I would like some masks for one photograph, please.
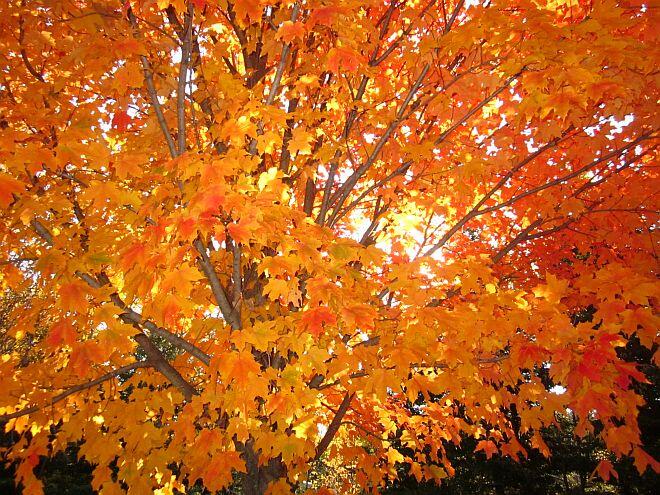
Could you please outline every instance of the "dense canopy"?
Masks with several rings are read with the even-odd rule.
[[[40,458],[83,440],[80,453],[95,466],[93,486],[103,494],[183,491],[199,481],[212,491],[237,484],[247,494],[300,492],[314,462],[329,456],[352,468],[352,482],[373,491],[405,470],[420,480],[441,480],[454,472],[444,449],[470,435],[487,455],[527,456],[521,437],[548,455],[539,431],[569,409],[578,417],[577,434],[597,433],[616,456],[632,455],[639,470],[660,468],[640,443],[636,412],[644,402],[634,385],[646,376],[618,352],[630,339],[657,350],[657,229],[658,223],[657,10],[638,1],[530,0],[494,1],[413,0],[5,0],[0,3],[0,288],[31,295],[11,313],[0,360],[0,422],[18,438],[4,453],[6,462],[17,462],[16,480],[31,494],[41,490],[34,469]],[[606,458],[596,470],[605,478],[615,473]]]

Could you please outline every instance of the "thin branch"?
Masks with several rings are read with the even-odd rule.
[[[335,204],[333,213],[329,220],[329,224],[333,225],[336,220],[340,210],[355,185],[364,174],[374,163],[381,151],[392,135],[402,120],[408,106],[421,86],[426,75],[430,68],[430,64],[426,63],[417,79],[410,89],[406,97],[399,108],[395,117],[381,137],[363,165],[353,172],[339,189],[330,202]]]
[[[383,62],[400,44],[411,32],[415,25],[415,21],[411,19],[410,23],[401,33],[380,56],[377,56],[378,45],[370,58],[369,65],[372,66],[376,66]],[[433,6],[436,2],[436,0],[431,0],[421,11],[418,17],[420,19],[425,15],[429,8]],[[379,39],[382,40],[387,29],[381,29],[381,34]],[[387,13],[391,18],[391,6]],[[464,4],[464,1],[460,2]],[[394,3],[390,4],[394,6]]]
[[[202,271],[209,281],[215,299],[222,313],[224,318],[231,326],[233,330],[238,330],[242,327],[240,315],[231,304],[212,264],[203,242],[198,237],[193,243],[195,247],[200,255],[199,264]]]
[[[59,402],[76,393],[82,391],[92,388],[121,374],[140,368],[151,367],[153,364],[148,361],[141,361],[122,366],[107,373],[89,382],[74,386],[55,396],[45,405],[36,405],[27,407],[10,414],[0,415],[0,421],[6,421],[34,413],[46,407],[52,406]]]
[[[457,4],[450,18],[446,23],[444,30],[445,34],[449,32],[465,2],[465,0],[460,0]]]
[[[479,215],[494,211],[510,205],[528,196],[532,195],[576,177],[587,171],[594,166],[598,164],[616,157],[622,154],[642,141],[649,138],[651,134],[643,134],[643,135],[621,147],[609,153],[566,175],[549,182],[542,184],[524,192],[505,201],[479,211]],[[633,159],[639,158],[642,154],[633,156]]]
[[[510,87],[511,83],[519,77],[525,69],[525,67],[518,72],[507,79],[504,84],[497,89],[478,104],[467,112],[463,117],[452,126],[444,132],[434,141],[434,145],[437,146],[443,142],[451,133],[466,122],[468,120],[477,112],[506,89]]]
[[[38,220],[35,217],[31,222],[31,224],[36,233],[42,238],[47,245],[52,246],[53,244],[53,237],[51,232]]]
[[[233,273],[232,277],[233,281],[233,305],[236,309],[236,305],[240,303],[242,296],[242,284],[241,261],[241,248],[239,244],[235,242],[232,242],[232,254],[233,258],[232,262],[233,268]]]
[[[183,394],[186,401],[190,401],[197,392],[193,386],[183,378],[179,372],[170,364],[163,354],[154,344],[148,336],[141,332],[133,337],[136,342],[138,342],[148,356],[148,360],[154,368],[155,368],[173,384]]]
[[[333,158],[330,163],[330,167],[324,190],[322,202],[320,210],[316,220],[316,224],[324,225],[327,213],[331,204],[332,190],[334,183],[335,176],[338,170],[339,161],[342,154],[341,150],[337,149]],[[357,107],[354,105],[347,117],[342,134],[344,140],[348,139],[351,130],[357,116]],[[354,103],[361,100],[366,90],[369,79],[365,74],[361,81],[354,99]]]
[[[24,34],[24,21],[22,15],[19,18],[19,36],[18,40],[20,47],[20,54],[23,61],[29,73],[33,76],[39,81],[43,83],[45,82],[43,75],[37,71],[31,63],[23,46]],[[22,7],[24,3],[22,1],[21,5]]]
[[[210,356],[194,345],[186,340],[146,319],[139,313],[135,311],[123,301],[117,292],[115,292],[109,296],[113,304],[125,312],[119,317],[123,320],[145,328],[152,334],[160,337],[166,340],[175,346],[187,352],[208,366],[210,363]],[[93,288],[99,289],[99,288],[110,285],[110,281],[105,275],[101,275],[98,280],[89,274],[78,271],[76,275]]]
[[[149,61],[145,55],[140,55],[140,59],[143,70],[146,85],[149,96],[161,130],[167,142],[170,155],[173,158],[177,156],[177,150],[173,139],[171,135],[160,104],[155,87],[153,77],[153,72]],[[127,13],[128,19],[136,33],[138,32],[137,20],[130,7]]]
[[[374,190],[382,186],[394,178],[400,175],[405,174],[414,161],[408,160],[384,178],[370,186],[353,201],[349,205],[344,208],[337,218],[338,219],[344,216],[359,204],[361,200]]]
[[[326,432],[317,446],[314,460],[318,460],[328,448],[340,427],[343,419],[349,408],[351,402],[355,395],[356,394],[347,392],[346,393],[333,419],[327,429]]]
[[[181,49],[182,53],[179,70],[177,92],[177,127],[178,155],[183,154],[186,150],[186,134],[185,111],[185,106],[186,88],[188,76],[188,69],[192,48],[192,42],[193,20],[194,9],[192,1],[188,3],[188,10],[185,15],[184,38]]]
[[[277,95],[288,57],[291,47],[288,43],[283,46],[280,59],[273,82],[266,100],[266,105],[271,105],[274,101]],[[296,2],[293,7],[291,17],[291,22],[295,23],[299,14],[300,6],[298,2]]]
[[[543,223],[543,219],[539,218],[533,222],[525,228],[516,236],[493,256],[492,259],[493,263],[497,263],[500,261],[512,250],[520,243],[527,239],[529,233]]]

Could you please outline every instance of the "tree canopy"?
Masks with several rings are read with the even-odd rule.
[[[597,435],[615,456],[632,456],[639,472],[660,467],[642,446],[636,414],[644,402],[636,384],[647,380],[639,367],[620,355],[631,338],[650,351],[657,366],[657,104],[658,10],[639,1],[537,0],[126,0],[6,0],[0,3],[0,268],[2,289],[31,294],[11,309],[0,361],[0,422],[19,439],[2,452],[28,493],[39,493],[42,484],[33,471],[41,458],[82,440],[79,454],[95,466],[92,486],[101,493],[175,493],[200,481],[211,491],[239,485],[244,494],[285,493],[302,489],[311,466],[323,456],[343,461],[363,489],[375,491],[404,472],[420,481],[439,481],[455,473],[446,450],[467,436],[475,440],[475,451],[519,459],[528,455],[520,440],[524,434],[533,450],[550,453],[539,431],[570,409],[578,436]],[[605,458],[595,470],[604,479],[617,474]],[[588,322],[574,317],[586,310],[593,316]]]

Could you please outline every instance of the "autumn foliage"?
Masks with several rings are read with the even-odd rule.
[[[487,456],[526,457],[521,437],[548,456],[539,431],[569,409],[578,417],[577,434],[597,433],[616,456],[632,456],[640,471],[660,468],[640,443],[637,414],[643,402],[635,384],[646,380],[643,371],[617,353],[631,339],[654,351],[657,346],[658,121],[657,116],[658,9],[638,1],[532,0],[481,1],[425,0],[4,0],[0,5],[0,282],[2,289],[35,294],[11,313],[10,346],[0,361],[0,421],[18,440],[3,452],[3,462],[16,463],[16,479],[30,495],[41,491],[34,469],[40,459],[82,440],[80,454],[95,465],[93,487],[103,493],[173,493],[199,481],[212,491],[236,484],[247,494],[300,492],[313,464],[323,456],[353,465],[353,482],[374,491],[404,471],[421,480],[440,480],[454,473],[444,449],[468,435]],[[596,470],[602,477],[617,476],[606,459]],[[575,324],[574,315],[589,308],[594,319]]]

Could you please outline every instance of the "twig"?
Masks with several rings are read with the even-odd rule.
[[[27,407],[10,414],[0,415],[0,421],[6,421],[37,412],[45,407],[52,406],[70,396],[78,392],[91,388],[115,377],[120,374],[140,368],[149,367],[153,365],[148,361],[141,361],[125,365],[109,372],[96,379],[86,383],[74,386],[55,396],[45,405],[41,406],[37,405]]]
[[[148,59],[145,55],[140,55],[140,60],[142,65],[147,91],[150,97],[152,106],[156,115],[159,125],[167,143],[170,155],[173,158],[177,156],[177,150],[173,139],[171,135],[160,104],[155,87],[153,77],[153,72]],[[130,7],[127,12],[128,19],[136,33],[138,32],[138,27],[136,18]]]

